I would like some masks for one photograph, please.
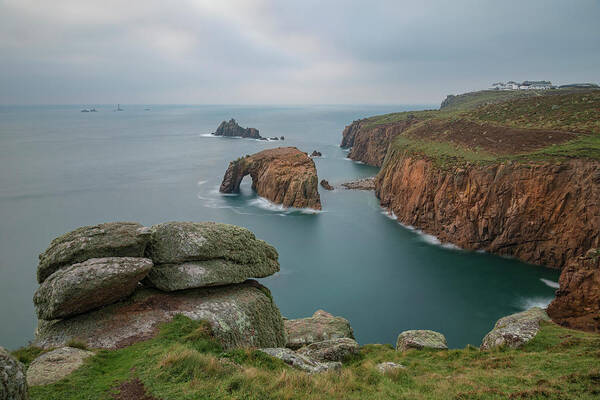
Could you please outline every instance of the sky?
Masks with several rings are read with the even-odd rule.
[[[404,104],[437,104],[447,95],[483,89],[498,81],[549,80],[558,84],[577,82],[600,82],[600,0],[409,0],[330,0],[172,0],[115,1],[111,0],[0,0],[0,104]]]

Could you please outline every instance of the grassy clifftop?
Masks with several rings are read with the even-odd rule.
[[[31,388],[32,400],[117,399],[303,399],[376,399],[399,398],[422,399],[514,399],[549,398],[597,399],[600,392],[600,336],[566,329],[552,323],[545,323],[535,339],[520,349],[485,352],[473,347],[447,351],[416,351],[398,352],[388,345],[367,345],[362,347],[359,355],[345,361],[341,370],[312,375],[292,369],[279,360],[253,349],[224,352],[210,334],[209,325],[178,316],[174,321],[163,326],[158,337],[120,350],[103,350],[85,362],[84,366],[59,383]],[[402,364],[405,368],[386,374],[379,373],[375,365],[386,360]],[[23,361],[28,361],[30,350],[18,353]]]

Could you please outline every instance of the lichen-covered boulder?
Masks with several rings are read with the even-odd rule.
[[[145,248],[150,238],[150,230],[137,223],[129,222],[113,222],[90,226],[82,227],[61,236],[53,240],[47,250],[39,256],[39,263],[37,273],[38,282],[41,283],[54,272],[64,266],[85,261],[92,258],[113,257],[143,257]]]
[[[261,351],[273,357],[280,359],[293,367],[309,373],[318,373],[327,371],[340,369],[342,365],[340,362],[320,362],[304,355],[298,353],[288,348],[262,348]]]
[[[409,330],[401,333],[398,337],[396,346],[396,350],[403,351],[410,349],[431,349],[444,350],[448,349],[445,336],[441,333],[429,330]]]
[[[504,317],[498,320],[495,325],[493,330],[488,333],[484,338],[480,347],[483,351],[498,347],[503,346],[514,348],[520,347],[535,337],[540,328],[540,322],[550,320],[545,310],[537,306],[526,311]]]
[[[73,316],[114,302],[129,296],[135,289],[138,284],[149,272],[153,264],[151,260],[146,258],[126,257],[108,257],[106,258],[95,258],[63,268],[55,272],[44,281],[35,293],[33,300],[39,318],[49,320]]]
[[[348,320],[342,317],[336,317],[322,310],[317,310],[312,317],[285,321],[285,327],[287,335],[287,342],[286,347],[293,349],[298,349],[309,344],[326,340],[340,338],[347,338],[354,339],[353,331]]]
[[[27,371],[27,383],[31,386],[47,385],[58,381],[66,377],[83,365],[85,359],[95,354],[93,352],[71,347],[62,347],[43,354],[36,358],[30,365]]]
[[[380,373],[385,374],[391,373],[397,370],[401,369],[405,369],[406,367],[400,364],[392,362],[383,362],[376,365],[376,368]]]
[[[26,376],[23,365],[9,354],[4,348],[0,347],[0,400],[28,400],[28,388],[26,380]]]
[[[359,345],[354,339],[346,338],[336,338],[310,344],[299,349],[296,353],[301,354],[321,362],[336,361],[343,361],[347,358],[352,355],[358,354],[359,350]]]
[[[121,348],[152,337],[157,333],[160,323],[171,321],[175,315],[181,314],[195,320],[207,320],[211,324],[216,338],[220,340],[226,349],[238,347],[282,347],[285,343],[285,335],[282,318],[267,289],[254,281],[247,281],[241,284],[166,293],[158,290],[149,288],[138,290],[128,299],[87,313],[61,320],[51,321],[40,320],[33,345],[47,349],[64,346],[73,339],[85,342],[89,348]]]
[[[232,264],[238,264],[252,271],[255,277],[265,277],[279,271],[278,254],[274,247],[259,239],[248,229],[232,225],[210,222],[167,222],[152,227],[152,240],[150,250],[151,257],[155,264],[174,264],[192,261],[202,261],[218,259],[227,261]]]

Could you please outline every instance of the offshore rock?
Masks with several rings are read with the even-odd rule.
[[[425,349],[448,350],[447,343],[445,336],[441,333],[429,330],[409,330],[401,333],[398,337],[396,347],[396,351],[404,351],[410,349],[415,349],[420,350]]]
[[[540,328],[540,321],[549,321],[550,319],[544,310],[538,307],[534,307],[526,311],[504,317],[498,320],[495,325],[493,330],[488,333],[484,338],[480,347],[483,350],[487,350],[502,346],[513,348],[517,348],[525,344],[535,337]]]
[[[312,317],[284,321],[287,334],[287,342],[286,347],[293,349],[297,349],[310,344],[327,340],[341,338],[347,338],[354,339],[353,331],[348,320],[342,317],[336,317],[322,310],[317,310]]]
[[[120,300],[130,295],[136,289],[137,285],[148,273],[153,265],[152,260],[145,258],[123,257],[109,257],[107,258],[95,258],[60,269],[51,275],[43,282],[34,295],[33,301],[39,318],[49,320],[73,316]]]
[[[356,190],[374,190],[375,188],[374,178],[365,178],[357,180],[349,182],[343,183],[341,185],[347,189]]]
[[[27,371],[27,381],[30,386],[35,386],[51,384],[63,379],[82,366],[86,358],[94,355],[93,352],[71,347],[62,347],[43,354],[36,358],[30,365]]]
[[[261,137],[258,130],[254,128],[242,128],[233,118],[228,121],[223,121],[212,135],[218,136],[237,137],[261,139]]]
[[[321,180],[320,184],[324,189],[329,190],[334,190],[334,188],[327,180],[323,179],[324,180]]]
[[[29,400],[28,388],[26,380],[26,376],[24,368],[22,364],[10,355],[4,348],[0,347],[0,400]]]
[[[113,222],[90,226],[82,227],[61,236],[53,240],[47,250],[39,256],[39,262],[37,274],[38,283],[42,283],[45,279],[57,270],[68,265],[85,261],[91,258],[114,257],[143,257],[145,249],[150,237],[150,233],[148,229],[137,223],[127,222]]]
[[[252,179],[252,187],[259,195],[273,202],[288,207],[322,209],[318,188],[318,180],[316,168],[313,160],[306,154],[294,147],[280,147],[262,151],[252,155],[240,158],[230,163],[220,187],[220,193],[238,193],[243,178],[249,174]]]
[[[273,357],[280,359],[289,365],[309,373],[318,373],[327,371],[332,369],[337,371],[342,366],[340,362],[327,362],[323,363],[301,354],[299,354],[287,348],[262,348],[259,350]]]
[[[110,349],[125,347],[137,342],[151,338],[156,334],[160,323],[171,321],[176,314],[181,314],[195,320],[206,320],[211,324],[214,333],[226,349],[238,347],[282,347],[285,343],[285,333],[282,318],[267,289],[253,280],[245,283],[215,288],[206,288],[166,293],[153,289],[139,289],[128,299],[85,314],[81,314],[64,320],[46,321],[40,320],[33,345],[46,349],[65,346],[71,339],[84,342],[88,347]]]
[[[301,354],[321,362],[328,362],[343,361],[347,358],[352,355],[358,354],[359,350],[359,345],[354,339],[346,338],[338,338],[312,343],[297,350],[297,354]]]
[[[311,154],[310,156],[313,157],[322,157],[322,153],[316,150],[314,150]]]
[[[600,249],[592,249],[583,256],[572,262],[562,270],[559,282],[559,289],[556,293],[556,297],[548,307],[547,312],[554,322],[569,328],[578,329],[594,332],[600,332]]]

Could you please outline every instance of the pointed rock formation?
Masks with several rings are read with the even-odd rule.
[[[218,136],[237,137],[260,139],[261,137],[258,129],[252,128],[242,128],[233,118],[229,121],[223,121],[212,135]]]
[[[262,151],[255,154],[240,158],[230,163],[220,187],[220,193],[231,193],[238,192],[242,180],[246,175],[250,175],[252,179],[252,186],[259,196],[264,197],[273,202],[288,207],[322,209],[318,189],[318,179],[315,165],[312,159],[305,153],[294,147],[280,147]]]

